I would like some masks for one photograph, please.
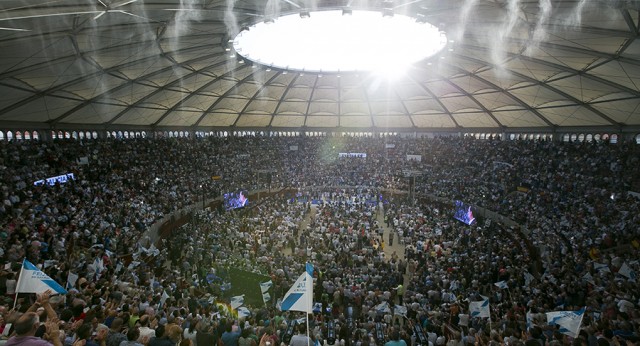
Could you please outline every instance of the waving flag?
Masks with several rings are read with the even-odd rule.
[[[71,272],[70,270],[68,273],[68,274],[66,286],[67,289],[71,289],[74,288],[77,281],[79,277],[79,275]]]
[[[507,289],[508,287],[508,286],[505,280],[494,283],[494,285],[501,289]]]
[[[167,295],[166,289],[165,291],[164,289],[160,300],[160,306],[163,306],[168,298],[170,297],[168,293]]]
[[[490,312],[489,301],[490,300],[486,299],[482,301],[469,302],[469,306],[470,316],[473,317],[478,317],[482,318],[486,317],[490,317]]]
[[[530,284],[535,278],[533,275],[526,271],[524,273],[525,286],[529,286]]]
[[[394,315],[406,316],[408,311],[406,306],[399,305],[395,305],[394,310]]]
[[[597,271],[607,272],[611,272],[607,264],[594,262],[593,264],[593,268]]]
[[[237,296],[231,297],[230,305],[232,309],[237,310],[238,310],[238,308],[244,304],[244,295],[239,295],[241,296]]]
[[[239,307],[237,311],[238,311],[238,317],[241,318],[246,317],[244,318],[251,316],[251,313],[249,309],[245,307]]]
[[[312,313],[313,303],[313,265],[307,262],[305,272],[300,275],[300,276],[285,295],[281,307],[281,311],[298,311]]]
[[[260,283],[261,292],[264,293],[268,291],[272,286],[273,284],[271,280],[267,281],[269,282]]]
[[[24,258],[19,278],[17,284],[16,293],[41,293],[50,290],[58,294],[66,294],[67,292],[63,287],[31,263]]]
[[[267,291],[273,286],[273,282],[270,280],[268,281],[263,283],[259,283],[262,295],[264,305],[265,304],[266,305],[268,301],[272,300],[271,299],[271,296],[269,292]]]
[[[625,261],[618,271],[618,274],[622,275],[628,278],[629,280],[634,281],[636,280],[636,276],[635,272],[631,269],[627,263]]]
[[[532,314],[530,310],[526,313],[526,326],[527,330],[531,329],[534,325],[534,317],[533,312]]]
[[[575,312],[571,311],[558,311],[546,313],[548,325],[556,325],[560,326],[559,332],[570,336],[575,338],[578,335],[582,321],[584,316],[585,308],[583,308],[580,310]]]
[[[390,313],[391,311],[391,310],[388,303],[386,302],[382,302],[374,307],[375,311],[379,313]]]

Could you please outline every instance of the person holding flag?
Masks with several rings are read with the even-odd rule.
[[[35,306],[40,305],[44,308],[47,313],[48,318],[45,324],[46,330],[45,334],[47,340],[35,336],[40,326],[40,319],[37,312],[29,311],[20,316],[13,325],[15,335],[6,342],[5,346],[63,346],[60,336],[61,332],[58,325],[59,320],[54,310],[49,303],[49,299],[51,291],[47,290],[42,294],[38,294]]]

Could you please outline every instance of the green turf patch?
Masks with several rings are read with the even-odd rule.
[[[238,269],[230,269],[229,273],[231,286],[230,291],[225,295],[229,298],[233,296],[244,295],[244,306],[260,307],[264,306],[262,295],[259,284],[262,282],[266,282],[270,280],[271,277]],[[273,298],[273,287],[269,292]]]

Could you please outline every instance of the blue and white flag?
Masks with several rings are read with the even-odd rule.
[[[231,308],[235,310],[239,310],[237,309],[244,304],[244,295],[239,295],[241,296],[237,296],[231,297],[230,304]]]
[[[313,305],[313,306],[312,310],[314,314],[317,313],[321,313],[322,311],[322,303],[320,302],[315,302]]]
[[[576,311],[560,311],[550,312],[546,313],[547,319],[547,323],[550,325],[557,325],[560,327],[559,332],[570,336],[574,338],[578,336],[582,321],[584,316],[585,308],[580,309],[582,310]]]
[[[271,288],[273,284],[271,280],[270,280],[267,282],[261,283],[259,284],[261,289],[261,293],[265,293],[266,292]]]
[[[300,276],[285,295],[282,302],[281,309],[283,311],[299,311],[308,313],[312,313],[313,303],[313,265],[307,262],[305,272],[300,275]]]
[[[524,273],[525,286],[529,286],[531,282],[536,278],[526,270]]]
[[[494,285],[501,289],[507,289],[508,287],[508,286],[505,280],[494,283]]]
[[[68,274],[66,286],[66,289],[70,289],[74,288],[76,283],[79,278],[79,275],[69,271]]]
[[[407,315],[407,311],[408,311],[406,306],[399,305],[395,305],[394,310],[394,315],[405,316]]]
[[[375,311],[379,313],[390,313],[391,311],[389,304],[386,302],[382,302],[374,307]]]
[[[618,274],[622,275],[626,277],[631,281],[635,281],[636,280],[636,276],[635,272],[631,269],[627,263],[625,261],[618,271]]]
[[[526,314],[526,326],[527,330],[531,329],[534,325],[534,317],[533,313],[530,312],[532,311],[528,311]]]
[[[593,264],[593,268],[597,271],[602,272],[611,272],[607,264],[594,262]]]
[[[266,292],[262,294],[263,302],[265,304],[269,301],[271,300],[271,296],[269,292]]]
[[[477,317],[481,318],[490,317],[490,310],[489,301],[490,300],[486,299],[482,301],[469,302],[469,306],[470,316],[473,317]]]
[[[16,293],[41,293],[50,290],[57,294],[66,294],[67,292],[63,287],[52,279],[46,274],[24,258],[20,275],[17,282]]]
[[[238,314],[238,318],[245,318],[251,316],[251,313],[249,309],[245,307],[239,307],[237,310]]]

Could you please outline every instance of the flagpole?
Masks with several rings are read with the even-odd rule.
[[[16,287],[14,299],[13,309],[15,309],[17,302],[18,294],[19,294],[18,290],[21,286],[20,287],[20,282],[21,282],[23,278],[24,266],[24,258],[23,260],[20,272],[16,285]]]
[[[308,346],[311,346],[311,339],[309,329],[309,315],[308,311],[305,312],[306,316],[306,324],[307,334],[308,340],[307,338]]]

